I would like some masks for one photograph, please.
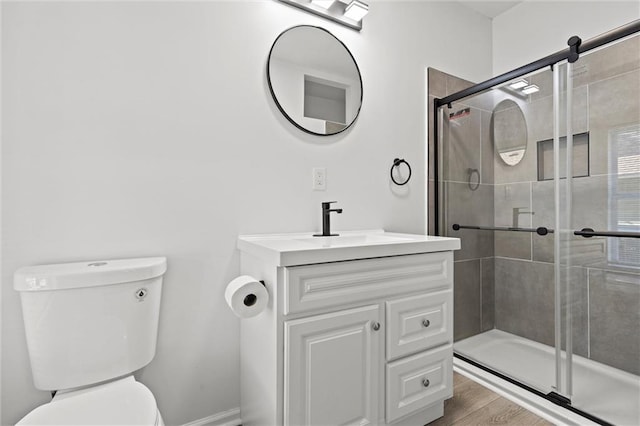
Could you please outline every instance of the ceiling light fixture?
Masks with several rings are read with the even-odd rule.
[[[277,0],[281,2],[295,7],[318,16],[325,18],[359,31],[362,29],[362,19],[368,12],[369,6],[361,0]]]
[[[344,14],[345,17],[352,19],[355,21],[361,21],[364,16],[368,13],[368,5],[358,0],[353,0],[346,8]]]
[[[519,80],[518,80],[509,85],[510,88],[516,90],[523,88],[529,85],[530,84],[526,81],[528,80],[521,79]]]
[[[522,90],[523,93],[528,95],[539,91],[539,87],[536,85],[531,85],[524,87]]]
[[[335,0],[311,0],[311,3],[321,8],[325,9],[329,9],[333,4]]]

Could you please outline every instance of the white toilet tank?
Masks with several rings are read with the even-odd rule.
[[[163,274],[166,270],[166,257],[146,258],[45,265],[22,268],[14,274],[14,288],[20,292],[28,348],[35,387],[42,390],[64,390],[98,383],[131,373],[147,365],[155,355]]]

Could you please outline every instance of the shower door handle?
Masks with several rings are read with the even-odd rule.
[[[640,238],[640,232],[631,232],[609,231],[595,231],[591,228],[584,228],[579,231],[574,231],[574,235],[582,236],[583,237],[588,238],[596,236],[610,237],[629,238]]]

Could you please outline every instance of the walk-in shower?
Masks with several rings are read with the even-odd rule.
[[[430,233],[461,237],[462,249],[455,254],[454,332],[456,357],[499,376],[601,424],[640,425],[640,20],[635,22],[585,42],[574,36],[569,41],[569,48],[476,86],[436,70],[429,70],[429,89],[432,102],[433,137],[430,146]],[[446,88],[468,86],[455,94]]]

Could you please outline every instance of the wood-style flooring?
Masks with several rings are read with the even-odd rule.
[[[539,426],[552,424],[530,412],[518,405],[458,373],[454,373],[454,396],[445,402],[444,409],[444,416],[429,424],[429,426],[496,425],[510,425],[525,426],[534,425]]]

